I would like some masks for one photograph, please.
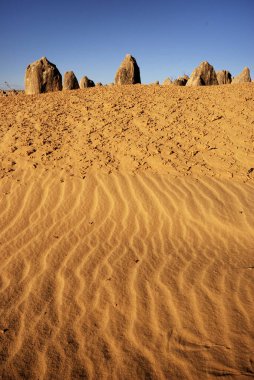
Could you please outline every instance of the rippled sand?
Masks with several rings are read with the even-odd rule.
[[[32,96],[21,95],[0,99],[0,260],[0,378],[7,379],[209,379],[218,377],[228,379],[242,379],[254,377],[254,307],[253,303],[254,285],[254,169],[254,109],[253,105],[254,85],[250,84],[195,88],[144,86],[114,87]]]

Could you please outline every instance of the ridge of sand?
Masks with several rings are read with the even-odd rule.
[[[140,86],[130,87],[121,101],[123,88],[107,88],[29,97],[18,95],[0,104],[1,125],[0,235],[0,378],[5,379],[210,379],[217,377],[231,379],[246,379],[254,376],[253,335],[254,308],[253,304],[254,200],[253,173],[248,171],[253,165],[253,100],[253,86],[242,85],[197,89],[169,89]],[[175,148],[180,138],[183,153],[178,153],[174,168],[163,164],[165,156],[157,151],[149,167],[144,164],[155,146],[155,141],[161,133],[159,149],[164,152],[169,131],[175,133],[170,142]],[[170,118],[172,104],[180,97],[185,99],[187,109],[193,108],[193,113],[183,113],[176,106],[179,121],[166,126],[157,114],[164,106],[167,123]],[[130,105],[135,96],[134,108],[143,109],[147,118],[154,113],[154,129],[148,129],[134,116],[128,130],[128,96]],[[196,171],[186,170],[189,151],[189,144],[194,136],[198,137],[197,144],[218,148],[212,150],[204,149],[199,161],[194,154]],[[102,109],[115,98],[119,108],[111,126],[101,124]],[[214,121],[204,136],[202,123],[211,116],[212,108],[217,116],[223,111],[223,117]],[[89,100],[92,108],[89,120],[83,119],[84,99]],[[193,136],[186,127],[185,117],[193,128]],[[223,98],[232,107],[227,112]],[[75,112],[70,106],[76,97]],[[27,149],[37,149],[28,156]],[[101,152],[96,148],[99,137]],[[128,144],[128,138],[133,145],[134,152]],[[215,156],[204,157],[211,151]],[[112,159],[106,160],[109,151]],[[105,112],[105,119],[111,120]]]

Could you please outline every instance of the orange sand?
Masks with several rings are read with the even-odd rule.
[[[118,380],[153,379],[248,379],[254,376],[254,277],[254,105],[254,83],[197,88],[149,86],[98,87],[91,89],[54,93],[37,96],[20,95],[0,98],[0,379],[114,379]]]

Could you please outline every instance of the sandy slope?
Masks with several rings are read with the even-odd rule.
[[[22,95],[0,99],[0,259],[0,378],[7,379],[208,379],[212,378],[241,379],[254,377],[254,303],[254,226],[254,147],[254,109],[253,105],[254,85],[250,84],[193,89],[189,88],[146,86],[113,87],[27,97]]]
[[[254,138],[253,127],[254,119],[253,102],[254,84],[249,84],[194,88],[185,87],[137,86],[106,87],[33,96],[19,95],[0,99],[1,104],[0,111],[0,158],[2,162],[0,169],[0,175],[17,168],[38,167],[58,168],[81,177],[85,176],[91,168],[99,168],[108,173],[114,171],[135,172],[146,171],[179,175],[207,175],[222,178],[249,179],[248,171],[254,164],[253,142]]]

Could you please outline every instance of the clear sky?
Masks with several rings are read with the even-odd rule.
[[[6,81],[15,86],[22,86],[26,65],[44,56],[57,65],[62,75],[69,70],[73,70],[80,81],[81,76],[86,75],[96,82],[108,83],[113,82],[115,73],[124,56],[129,53],[135,57],[141,70],[141,79],[143,83],[149,83],[157,80],[162,81],[168,76],[175,78],[185,73],[189,74],[202,61],[206,60],[214,66],[216,70],[227,69],[234,75],[238,74],[245,65],[249,67],[254,79],[254,0],[127,0],[123,1],[119,0],[74,0],[70,1],[60,0],[0,0],[1,31],[0,36],[0,86]]]

